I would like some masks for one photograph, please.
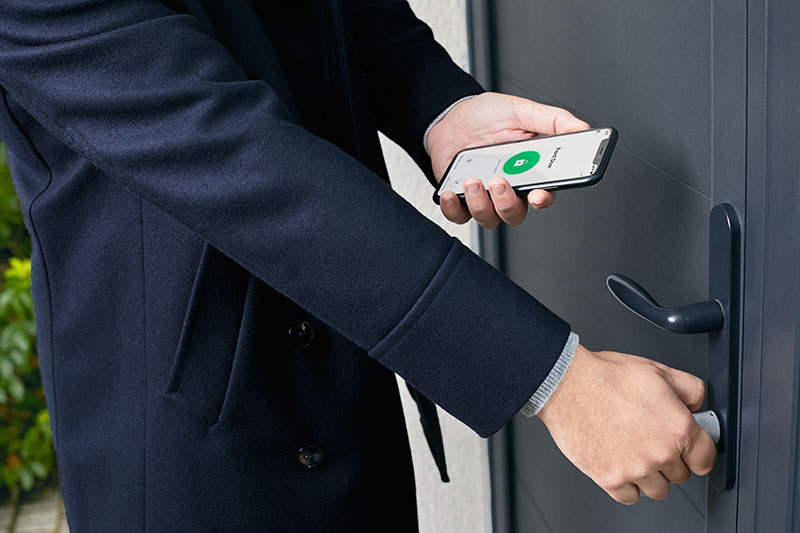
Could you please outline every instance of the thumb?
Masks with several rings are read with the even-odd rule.
[[[555,129],[557,134],[581,131],[590,129],[590,125],[586,122],[574,116],[571,112],[562,109],[562,112],[557,115],[555,122]]]
[[[528,100],[520,99],[522,104],[517,106],[517,120],[521,129],[532,132],[548,135],[566,133],[588,129],[590,125],[579,119],[565,109],[542,104]]]
[[[705,386],[704,381],[692,374],[666,366],[661,367],[663,376],[686,407],[692,412],[699,410],[703,403],[705,395]]]

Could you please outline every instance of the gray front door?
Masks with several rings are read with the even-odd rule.
[[[714,204],[732,203],[745,229],[743,248],[746,259],[743,294],[745,368],[760,372],[762,326],[757,318],[770,303],[764,284],[765,258],[764,233],[770,224],[764,205],[772,192],[764,184],[764,137],[769,124],[763,106],[768,69],[769,23],[778,31],[789,31],[787,21],[768,21],[764,3],[740,0],[681,2],[646,0],[580,1],[506,0],[470,3],[474,66],[479,77],[489,88],[568,108],[594,126],[615,126],[620,132],[619,142],[604,180],[597,187],[561,192],[553,209],[531,213],[523,226],[482,233],[485,257],[571,324],[589,350],[609,349],[646,356],[706,378],[709,336],[672,334],[657,328],[624,309],[607,291],[605,280],[610,273],[622,273],[641,283],[662,304],[678,306],[708,299],[709,215]],[[538,419],[517,418],[491,444],[496,531],[613,532],[688,532],[750,530],[759,523],[790,524],[791,513],[775,518],[758,518],[755,507],[776,480],[758,477],[760,456],[771,456],[768,449],[758,453],[759,403],[763,383],[754,375],[743,376],[745,417],[740,460],[747,490],[738,479],[732,490],[717,492],[696,475],[686,485],[674,486],[667,500],[658,503],[644,498],[632,508],[617,504],[562,456]],[[797,249],[795,245],[781,256],[790,263],[784,275],[785,291],[796,294]],[[789,379],[780,418],[788,427],[796,418],[791,405],[798,388]],[[779,512],[787,512],[786,498],[794,479],[788,474],[775,487]],[[794,453],[782,448],[781,460],[763,459],[794,472]],[[784,373],[794,377],[793,353],[780,355]],[[788,237],[797,233],[795,213],[789,223]],[[790,429],[775,439],[788,445]],[[788,176],[787,195],[798,192]],[[787,310],[796,326],[796,307]],[[784,155],[790,163],[797,151]],[[785,110],[795,117],[797,106]]]

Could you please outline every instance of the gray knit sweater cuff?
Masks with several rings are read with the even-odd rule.
[[[464,101],[473,98],[478,95],[469,95],[458,100],[454,102],[450,105],[444,110],[429,124],[424,133],[423,140],[423,145],[425,150],[428,155],[430,155],[428,148],[427,141],[429,134],[433,127],[441,121],[455,106]]]
[[[530,399],[526,403],[522,408],[520,412],[526,416],[531,417],[536,415],[542,408],[553,393],[565,374],[570,364],[579,343],[579,336],[571,331],[568,339],[558,359],[549,373]]]

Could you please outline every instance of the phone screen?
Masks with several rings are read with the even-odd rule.
[[[594,174],[600,164],[605,149],[612,131],[609,127],[573,133],[537,138],[525,141],[468,149],[459,153],[444,178],[445,181],[439,189],[439,194],[447,190],[463,194],[463,182],[469,178],[479,178],[485,186],[491,178],[498,176],[506,178],[511,186],[532,185],[590,176]]]

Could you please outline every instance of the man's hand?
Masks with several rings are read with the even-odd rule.
[[[640,357],[612,352],[592,353],[579,345],[571,364],[558,387],[539,413],[558,447],[571,462],[621,504],[634,504],[639,498],[641,492],[655,500],[666,498],[669,492],[669,482],[684,483],[690,478],[690,471],[702,476],[708,474],[713,467],[716,451],[711,439],[690,414],[700,408],[705,394],[703,382],[695,376]]]
[[[522,98],[496,93],[485,93],[458,104],[438,123],[429,132],[427,142],[435,177],[440,180],[453,157],[461,150],[471,147],[530,139],[540,134],[557,134],[588,129],[589,125],[563,109],[541,104]],[[463,224],[473,217],[486,228],[494,228],[502,221],[515,225],[523,222],[527,213],[527,203],[512,190],[505,178],[495,177],[488,183],[491,200],[479,178],[469,178],[464,184],[467,207],[462,206],[455,193],[449,191],[442,194],[440,204],[443,215],[453,222]],[[536,209],[548,208],[555,201],[555,192],[535,190],[528,193],[527,200]]]

